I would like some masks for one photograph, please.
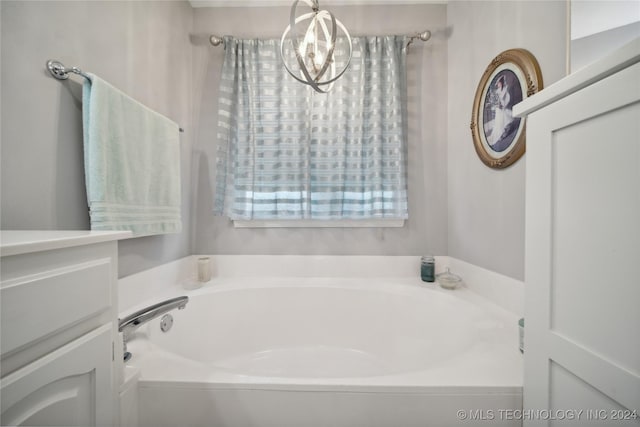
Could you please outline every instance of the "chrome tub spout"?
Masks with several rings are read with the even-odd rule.
[[[184,309],[189,300],[188,296],[182,296],[160,302],[139,310],[123,319],[119,319],[119,332],[123,332],[124,358],[125,361],[131,358],[131,353],[126,351],[126,343],[132,333],[137,329],[146,323],[174,309]]]

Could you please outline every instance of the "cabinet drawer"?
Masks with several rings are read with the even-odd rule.
[[[1,354],[5,355],[39,339],[62,330],[84,320],[98,315],[111,308],[111,286],[114,279],[111,275],[113,270],[112,258],[101,258],[60,268],[43,271],[2,282],[0,293],[1,321],[0,332],[2,337]]]

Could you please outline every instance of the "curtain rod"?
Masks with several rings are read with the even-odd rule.
[[[431,37],[431,33],[428,29],[424,31],[415,33],[409,36],[409,40],[407,44],[407,48],[411,44],[416,40],[419,40],[424,42],[428,41]],[[222,37],[215,35],[209,35],[209,41],[213,46],[217,46],[224,45],[224,40]]]
[[[60,62],[55,60],[48,60],[46,64],[49,71],[51,75],[55,78],[59,80],[67,80],[69,77],[69,73],[73,73],[79,75],[88,80],[91,80],[90,76],[77,67],[73,67],[67,68]],[[183,128],[179,127],[179,132],[184,132]]]

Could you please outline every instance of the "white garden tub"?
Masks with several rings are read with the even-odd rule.
[[[141,369],[139,392],[140,423],[144,426],[368,426],[432,426],[473,425],[473,418],[485,424],[521,425],[511,411],[521,409],[522,383],[522,356],[518,349],[517,315],[498,307],[465,288],[449,291],[413,278],[231,278],[217,278],[196,291],[185,291],[177,287],[147,302],[151,303],[170,296],[187,295],[191,298],[185,310],[173,311],[174,325],[168,333],[161,332],[157,320],[140,329],[128,346],[134,357],[127,364]]]

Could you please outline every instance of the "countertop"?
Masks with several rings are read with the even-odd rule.
[[[78,230],[2,230],[0,233],[0,256],[9,256],[32,252],[42,251],[110,241],[123,239],[131,237],[131,231],[100,231]]]

